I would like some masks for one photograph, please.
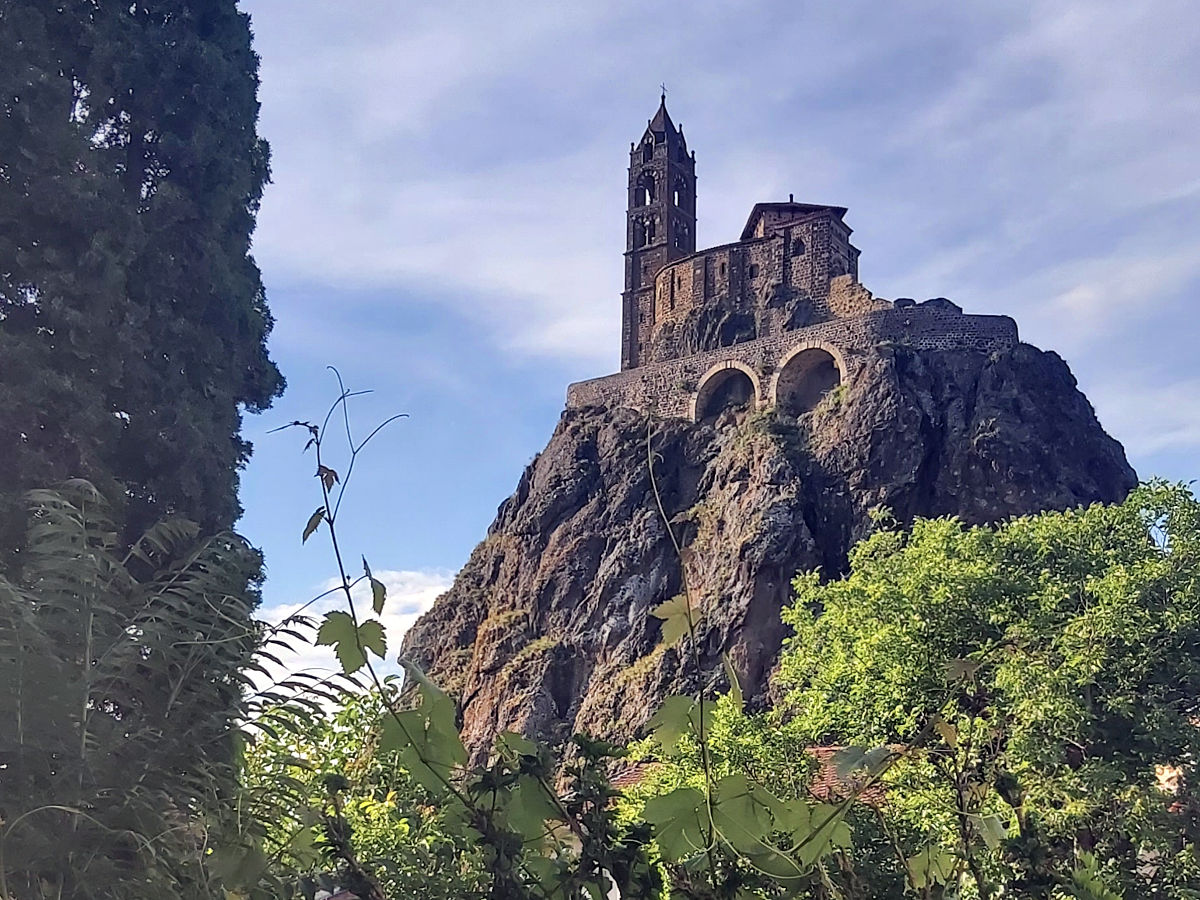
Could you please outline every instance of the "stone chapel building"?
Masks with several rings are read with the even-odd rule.
[[[620,373],[570,385],[567,406],[616,405],[699,420],[709,419],[731,404],[778,407],[787,414],[802,415],[839,383],[851,376],[866,354],[882,341],[906,342],[920,349],[1000,349],[1018,342],[1016,323],[1004,316],[965,316],[957,305],[945,299],[890,301],[875,297],[858,282],[859,250],[851,242],[845,207],[789,201],[755,203],[737,241],[696,251],[696,158],[666,109],[665,95],[640,140],[630,148]]]

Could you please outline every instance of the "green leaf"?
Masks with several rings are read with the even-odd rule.
[[[945,742],[952,750],[957,749],[958,742],[957,737],[957,730],[952,724],[940,719],[934,725],[935,729]]]
[[[333,646],[345,674],[351,674],[362,668],[366,662],[365,654],[359,645],[353,620],[349,614],[339,611],[328,612],[317,633],[316,644],[321,645]]]
[[[996,850],[1007,836],[1007,828],[998,816],[990,815],[981,818],[979,822],[979,831],[985,843],[989,850]]]
[[[423,746],[419,748],[429,762],[445,775],[455,766],[466,764],[467,755],[458,732],[456,723],[457,711],[454,702],[416,666],[409,661],[401,660],[407,675],[417,683],[422,700],[419,710],[425,721]]]
[[[500,734],[496,739],[496,743],[499,748],[508,750],[518,756],[537,756],[539,752],[538,745],[526,737],[511,731],[507,731]]]
[[[886,746],[881,745],[868,750],[864,755],[862,761],[862,768],[868,776],[875,776],[894,758],[895,752]]]
[[[309,537],[316,531],[325,516],[326,511],[324,506],[321,506],[311,515],[303,531],[302,538],[302,543],[306,542]]]
[[[922,890],[932,884],[945,884],[953,876],[956,860],[955,855],[944,848],[936,847],[927,847],[906,861],[914,888]]]
[[[832,761],[839,781],[849,784],[857,773],[862,772],[869,776],[874,775],[892,758],[894,752],[887,747],[882,745],[869,749],[853,746],[844,748],[833,755]]]
[[[773,830],[789,835],[793,842],[803,841],[812,831],[812,809],[809,802],[801,799],[780,800],[759,787],[756,789],[761,800],[769,806],[773,820]]]
[[[691,732],[690,716],[695,702],[689,697],[675,694],[665,699],[648,723],[648,727],[653,731],[654,737],[666,755],[674,753],[683,735]]]
[[[380,752],[400,752],[412,745],[415,740],[420,743],[424,742],[425,720],[421,710],[404,710],[396,714],[388,713],[383,716],[379,728],[379,741],[378,748]]]
[[[386,654],[386,636],[381,623],[377,620],[365,620],[359,627],[358,632],[359,645],[363,648],[371,650],[378,658],[384,658]]]
[[[519,776],[516,784],[511,790],[505,809],[508,825],[528,843],[532,842],[539,843],[545,836],[545,824],[547,820],[559,818],[559,810],[540,781],[527,775]]]
[[[965,659],[953,659],[946,663],[946,679],[948,683],[961,682],[974,682],[977,673],[981,667],[981,662]]]
[[[381,614],[386,600],[386,586],[380,581],[374,577],[364,555],[362,559],[364,571],[372,590],[372,604],[374,613],[377,615]]]
[[[719,834],[736,851],[749,854],[764,851],[764,841],[771,829],[771,817],[767,809],[756,797],[746,776],[742,774],[733,774],[720,779],[714,787],[712,806],[713,822]]]
[[[812,868],[811,864],[806,865],[786,854],[773,850],[767,850],[747,856],[754,866],[778,880],[785,880],[804,877]]]
[[[835,772],[839,781],[845,783],[850,781],[854,774],[865,766],[866,750],[858,746],[848,746],[834,753],[831,759]]]
[[[669,862],[675,862],[704,848],[707,819],[705,796],[695,788],[681,787],[665,795],[652,798],[646,802],[643,814],[644,820],[655,827],[655,839],[664,858]]]
[[[668,646],[673,645],[682,637],[690,632],[702,618],[700,610],[692,606],[686,594],[680,594],[660,604],[651,611],[651,615],[662,620],[662,642]]]
[[[808,833],[801,841],[802,845],[797,848],[796,856],[803,865],[810,866],[833,848],[845,848],[850,846],[850,830],[844,819],[845,812],[842,807],[823,803],[819,803],[811,808]]]

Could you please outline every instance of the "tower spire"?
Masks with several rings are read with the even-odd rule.
[[[628,188],[625,279],[622,310],[622,369],[633,368],[645,361],[644,349],[652,338],[656,326],[655,279],[664,266],[695,251],[695,203],[696,191],[695,156],[688,153],[682,133],[671,120],[665,105],[666,86],[662,83],[659,106],[640,141],[631,146]]]

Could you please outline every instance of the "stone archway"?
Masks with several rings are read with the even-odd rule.
[[[719,413],[730,406],[756,408],[760,394],[759,381],[756,373],[748,366],[733,359],[713,366],[702,377],[692,403],[692,419],[697,422],[714,419]]]
[[[787,415],[797,416],[812,410],[826,394],[842,382],[845,372],[845,365],[838,350],[830,345],[806,343],[790,350],[783,358],[773,381],[772,400],[778,410]]]

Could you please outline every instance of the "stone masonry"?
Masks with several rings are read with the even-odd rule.
[[[730,404],[776,405],[797,414],[807,411],[827,390],[853,377],[861,362],[881,344],[893,343],[919,349],[963,349],[987,352],[1009,348],[1018,342],[1016,323],[1008,317],[964,315],[957,305],[940,297],[920,303],[879,299],[858,282],[858,249],[851,244],[844,207],[793,202],[756,203],[738,241],[695,252],[696,192],[695,156],[665,109],[665,96],[640,141],[630,146],[621,373],[568,386],[567,407],[618,406],[698,420],[711,417]]]

